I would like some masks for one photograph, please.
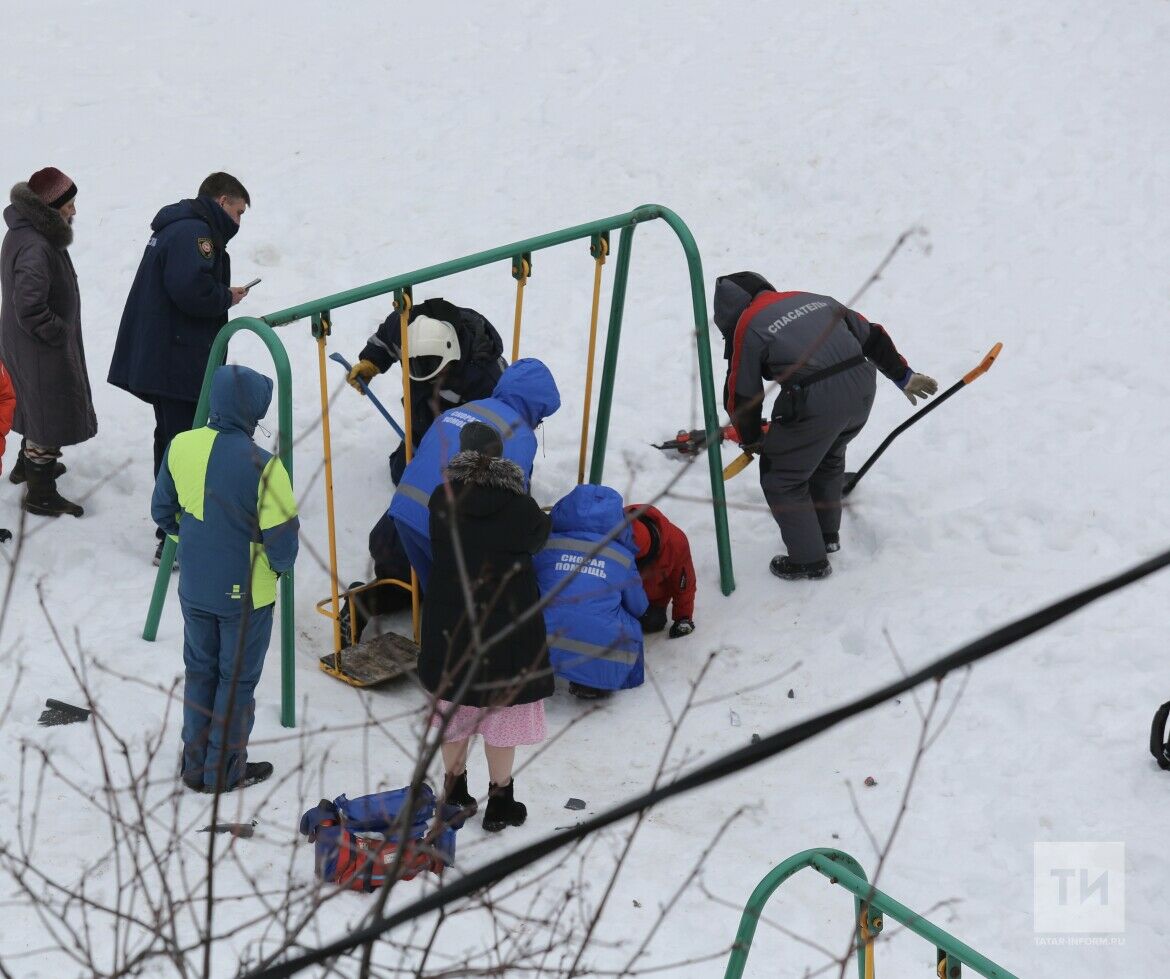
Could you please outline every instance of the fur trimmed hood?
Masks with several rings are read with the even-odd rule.
[[[446,472],[449,479],[457,482],[508,491],[520,495],[528,495],[523,472],[515,462],[507,459],[489,457],[475,451],[463,451],[452,456],[447,465]]]
[[[61,249],[69,247],[73,240],[73,232],[71,227],[59,211],[48,206],[34,193],[27,182],[21,182],[14,185],[10,192],[11,209],[5,210],[5,219],[9,227],[13,229],[25,224],[46,238],[53,247]]]

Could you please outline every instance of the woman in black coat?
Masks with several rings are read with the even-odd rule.
[[[524,823],[527,809],[514,800],[512,772],[516,745],[540,743],[546,734],[543,700],[555,690],[542,614],[531,612],[540,599],[531,558],[545,544],[551,523],[527,492],[523,472],[515,462],[501,458],[501,438],[492,427],[473,421],[461,429],[460,450],[448,463],[445,482],[436,489],[429,500],[430,532],[434,562],[423,605],[420,681],[436,697],[431,724],[441,730],[446,803],[461,808],[460,821],[475,813],[477,803],[467,790],[466,764],[470,737],[483,735],[490,781],[484,828],[492,832]],[[505,629],[513,629],[505,639],[492,643],[492,638]]]

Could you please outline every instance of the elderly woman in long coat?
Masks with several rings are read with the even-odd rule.
[[[11,376],[18,401],[12,428],[23,436],[20,456],[9,479],[28,483],[22,506],[29,513],[51,516],[84,514],[82,507],[60,496],[55,483],[65,469],[59,462],[62,446],[79,444],[95,436],[97,428],[82,338],[78,280],[68,250],[73,238],[72,224],[77,187],[63,172],[49,166],[12,188],[4,217],[7,228],[0,253],[0,355]]]

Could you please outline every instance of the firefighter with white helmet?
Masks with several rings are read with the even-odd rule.
[[[411,432],[415,449],[438,415],[451,408],[490,396],[507,363],[502,357],[503,345],[499,334],[488,320],[474,309],[458,307],[442,298],[434,298],[413,306],[409,318],[409,373],[412,381]],[[347,379],[356,390],[361,391],[361,381],[368,383],[400,360],[400,315],[394,311],[369,339]],[[405,464],[405,445],[400,445],[390,457],[391,478],[397,485]]]

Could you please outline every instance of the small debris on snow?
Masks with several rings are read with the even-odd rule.
[[[741,722],[739,715],[733,710],[729,710],[729,719],[731,726],[740,726]]]
[[[835,832],[834,831],[831,835],[832,839],[838,840],[840,839],[839,834]]]
[[[790,688],[787,694],[788,699],[794,699],[795,697],[794,689]]]
[[[49,697],[45,703],[47,709],[42,712],[37,723],[44,726],[54,726],[87,721],[90,716],[90,711]]]
[[[582,800],[571,796],[565,804],[564,808],[571,810],[584,810],[587,804]]]
[[[761,739],[759,733],[753,733],[751,736],[751,744],[759,743]]]
[[[868,787],[873,787],[878,784],[876,780],[871,776],[867,776],[864,781],[864,784]]]
[[[643,906],[638,900],[634,899],[633,900],[632,902],[634,907],[639,909],[643,907]]]

